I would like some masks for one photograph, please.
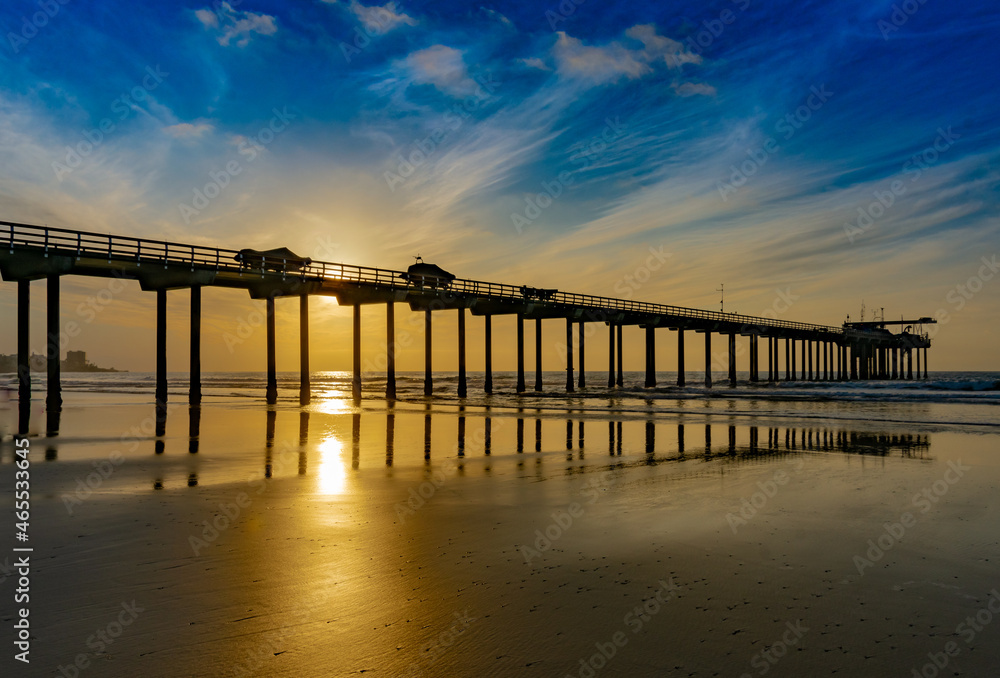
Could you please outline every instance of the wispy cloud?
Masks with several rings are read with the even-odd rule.
[[[371,6],[366,6],[355,0],[348,6],[349,11],[372,33],[387,33],[403,25],[415,26],[419,23],[412,17],[398,10],[395,2],[389,2],[382,6],[375,5]]]
[[[249,43],[253,34],[266,35],[274,35],[277,31],[275,17],[266,14],[234,9],[228,2],[220,2],[214,11],[210,9],[200,9],[195,11],[195,15],[205,28],[217,33],[217,40],[221,46],[228,46],[233,39],[238,47],[246,47]]]
[[[201,122],[199,123],[180,123],[164,127],[163,131],[169,135],[177,139],[188,139],[201,137],[205,134],[214,130],[214,126],[208,123]]]
[[[438,44],[412,53],[403,60],[402,64],[409,77],[410,81],[416,84],[427,84],[432,85],[442,92],[454,97],[464,97],[473,94],[479,86],[469,76],[462,51],[448,46]]]
[[[560,75],[594,85],[603,85],[623,80],[634,80],[652,74],[656,65],[663,65],[669,69],[680,70],[686,64],[698,64],[703,61],[700,56],[689,51],[685,45],[675,40],[658,34],[655,26],[651,24],[634,25],[625,31],[626,41],[612,41],[602,45],[586,45],[579,39],[560,31],[551,51]]]

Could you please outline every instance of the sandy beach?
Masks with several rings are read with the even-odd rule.
[[[70,396],[59,437],[32,436],[31,675],[48,676],[659,676],[937,675],[991,676],[1000,662],[992,619],[1000,609],[996,434],[981,427],[799,419],[692,412],[646,416],[550,409],[458,407],[453,403],[322,402],[304,409],[222,401],[203,405],[196,442],[186,404],[172,408],[160,442],[147,433],[153,408],[142,396]],[[3,441],[0,493],[12,493],[14,442]],[[14,624],[11,596],[4,594],[3,624]],[[6,575],[8,594],[17,577]]]

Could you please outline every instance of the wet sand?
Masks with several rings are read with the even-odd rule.
[[[59,438],[32,437],[32,662],[28,669],[4,656],[5,675],[74,676],[718,676],[912,675],[937,658],[943,675],[992,676],[1000,662],[1000,593],[1000,568],[997,436],[958,426],[925,427],[690,413],[612,419],[609,415],[505,410],[484,409],[402,402],[389,413],[380,401],[318,403],[304,417],[297,408],[207,402],[193,441],[186,405],[173,408],[159,446],[150,434],[152,407],[118,395],[99,407],[92,400],[68,398]],[[14,488],[13,443],[3,442],[0,493],[9,498]],[[12,577],[6,578],[1,609],[6,638],[13,624]],[[7,538],[0,564],[14,542]]]

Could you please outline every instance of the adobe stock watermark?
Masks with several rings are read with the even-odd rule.
[[[81,505],[103,486],[125,461],[121,448],[134,453],[139,447],[140,441],[149,439],[156,433],[156,415],[148,415],[139,424],[133,425],[119,437],[119,443],[124,447],[111,451],[107,458],[93,461],[91,465],[94,470],[81,477],[77,476],[74,492],[61,494],[60,498],[71,517]],[[181,406],[175,403],[167,403],[165,414],[169,415]]]
[[[695,34],[686,38],[683,43],[693,55],[700,56],[712,46],[717,39],[721,37],[727,27],[733,24],[740,15],[748,9],[751,4],[751,0],[731,0],[732,4],[736,6],[736,11],[729,8],[722,9],[716,18],[703,20],[701,29]],[[683,56],[668,54],[666,58],[671,66],[678,68],[686,62]]]
[[[102,118],[95,127],[81,132],[82,140],[73,145],[65,145],[65,155],[62,161],[53,161],[51,165],[57,179],[61,182],[68,175],[83,165],[85,159],[93,154],[131,113],[138,108],[138,104],[148,100],[150,92],[154,91],[171,74],[163,71],[158,63],[155,67],[147,66],[145,74],[139,83],[126,92],[122,93],[112,101],[110,107],[115,116]]]
[[[877,27],[884,40],[888,40],[890,35],[900,30],[908,21],[922,6],[926,4],[927,0],[903,0],[903,2],[892,5],[892,11],[887,19],[883,18],[878,20]]]
[[[60,13],[61,7],[67,5],[71,0],[39,0],[36,4],[40,11],[35,12],[29,16],[25,15],[20,16],[23,22],[19,32],[8,31],[7,36],[9,44],[14,54],[18,54],[28,43]]]
[[[865,570],[872,567],[884,557],[917,523],[917,517],[908,511],[901,514],[897,522],[883,522],[883,532],[874,539],[868,539],[868,548],[864,555],[855,555],[852,559],[859,576],[864,576]],[[912,498],[913,506],[920,509],[920,514],[925,514],[931,510],[949,490],[951,486],[957,483],[972,467],[964,465],[959,461],[948,461],[948,468],[941,479],[935,481],[930,487],[924,488]]]
[[[624,614],[622,624],[635,635],[640,634],[645,627],[664,607],[669,601],[678,596],[679,587],[671,576],[669,582],[659,580],[660,587],[655,594],[632,608]],[[579,668],[576,674],[567,673],[565,678],[593,678],[629,643],[629,637],[624,630],[618,630],[606,641],[593,644],[596,652],[588,657],[579,659]]]
[[[80,653],[75,656],[73,662],[66,666],[60,665],[56,668],[61,678],[76,678],[92,664],[91,658],[100,659],[122,634],[129,627],[134,623],[145,609],[137,605],[134,599],[130,603],[122,602],[121,609],[114,618],[103,627],[98,629],[86,639],[85,644],[93,653]]]
[[[407,499],[403,502],[397,502],[394,506],[395,514],[401,525],[405,524],[407,518],[412,516],[432,499],[443,485],[459,471],[458,463],[450,459],[447,466],[443,468],[434,468],[427,480],[409,488]],[[467,445],[461,451],[457,442],[451,453],[457,456],[466,453],[473,454],[486,449],[487,430],[485,425],[478,428],[472,435]],[[503,427],[506,419],[500,419],[494,428],[491,420],[489,436]]]
[[[559,24],[565,21],[575,14],[577,8],[586,2],[586,0],[562,0],[555,8],[546,10],[545,17],[549,24],[551,30],[556,32]]]
[[[907,186],[900,177],[892,180],[882,189],[876,189],[873,193],[875,200],[866,206],[857,207],[858,216],[853,223],[844,221],[843,228],[849,243],[853,244],[856,238],[872,229],[875,223],[891,208],[896,204],[898,198],[906,192]],[[901,172],[911,183],[920,179],[922,175],[940,160],[941,155],[950,149],[961,136],[950,127],[946,129],[938,128],[938,134],[933,143],[922,151],[913,155],[903,164]]]
[[[455,643],[457,638],[466,632],[473,622],[478,621],[477,617],[470,616],[468,608],[459,612],[452,613],[454,618],[448,628],[436,636],[431,642],[423,645],[419,661],[412,662],[407,668],[406,672],[401,674],[402,678],[418,678],[425,675],[421,664],[428,669],[450,650]]]
[[[102,486],[104,482],[112,476],[118,467],[124,463],[125,457],[116,449],[111,452],[108,458],[92,462],[94,469],[83,478],[77,477],[75,491],[71,494],[63,493],[60,498],[64,504],[68,514],[72,516],[76,507],[80,505]]]
[[[783,289],[775,288],[776,296],[771,305],[760,312],[759,317],[773,320],[787,312],[801,296],[792,293],[790,285]],[[728,349],[712,350],[712,365],[714,370],[724,371],[728,369],[729,359]],[[735,354],[737,358],[742,357],[747,350],[745,343],[737,340]],[[742,333],[754,329],[761,331],[766,326],[746,324],[742,328]]]
[[[266,125],[260,128],[255,135],[239,139],[237,146],[237,152],[243,159],[230,159],[221,170],[208,171],[209,181],[202,186],[193,188],[193,197],[190,203],[178,203],[180,215],[186,224],[190,224],[192,218],[198,216],[228,187],[234,178],[242,173],[247,165],[254,162],[276,138],[281,133],[285,131],[290,123],[298,118],[298,113],[295,107],[284,106],[280,111],[277,107],[272,109],[273,115]]]
[[[266,319],[265,314],[256,309],[237,319],[232,331],[223,332],[223,342],[231,355],[235,355],[235,348],[241,345],[253,335],[257,329],[263,325]],[[329,236],[322,235],[317,238],[317,246],[311,251],[310,256],[314,263],[329,261],[340,252],[341,244],[332,240]],[[300,279],[291,279],[288,290],[292,294],[286,295],[291,299],[302,283]]]
[[[220,536],[248,514],[255,497],[245,491],[240,491],[233,497],[231,502],[217,502],[219,512],[202,522],[203,527],[198,533],[189,535],[188,542],[194,556],[199,556],[201,552],[217,541]],[[271,474],[278,474],[287,465],[298,464],[298,452],[289,441],[283,441],[280,446],[278,452],[271,460]],[[251,475],[246,480],[247,486],[255,489],[253,495],[260,495],[268,488],[265,480]]]
[[[551,514],[552,522],[542,529],[535,529],[534,548],[526,544],[522,545],[519,550],[525,559],[526,564],[530,565],[533,559],[542,557],[543,553],[551,549],[554,543],[559,540],[574,523],[585,514],[585,507],[578,502],[572,502],[563,509],[558,509]],[[605,471],[597,477],[590,480],[581,487],[581,495],[587,498],[586,505],[592,505],[600,498],[602,492],[615,483],[616,479],[612,471]]]
[[[613,288],[616,294],[625,299],[631,299],[635,292],[652,278],[652,274],[658,271],[672,257],[673,253],[664,252],[664,246],[660,245],[657,249],[651,246],[648,249],[649,254],[646,258],[644,263],[636,267],[632,272],[625,275],[614,284]]]
[[[757,490],[748,498],[742,498],[740,507],[736,513],[730,512],[726,514],[726,520],[735,536],[738,532],[738,528],[746,525],[757,516],[759,511],[763,509],[779,492],[779,488],[785,485],[790,481],[791,477],[785,470],[779,469],[772,474],[771,478],[756,483]],[[798,472],[804,465],[804,460],[800,458],[788,462],[794,465],[793,472]]]
[[[1000,265],[997,261],[997,255],[995,254],[988,258],[984,256],[979,259],[982,263],[975,274],[968,277],[964,283],[957,284],[949,289],[944,298],[945,302],[949,304],[956,313],[961,312],[972,299],[985,288],[987,282],[991,281],[1000,270]],[[947,309],[942,307],[936,310],[933,316],[937,323],[929,326],[926,332],[929,338],[933,338],[946,325],[950,322],[952,316]]]
[[[986,256],[981,257],[982,264],[975,275],[969,276],[965,282],[954,286],[946,295],[945,300],[953,306],[956,312],[961,311],[970,300],[983,289],[986,283],[994,278],[1000,270],[1000,265],[997,261],[997,254],[993,254],[989,260]]]
[[[510,216],[513,226],[519,234],[523,232],[524,228],[534,223],[549,207],[564,194],[575,181],[577,174],[593,166],[600,157],[605,154],[614,142],[625,136],[628,127],[628,123],[622,123],[616,115],[615,118],[606,118],[604,127],[600,133],[584,142],[577,142],[569,147],[571,164],[578,165],[575,169],[560,171],[555,178],[541,182],[543,192],[524,198],[525,206],[521,211],[512,212]]]
[[[421,167],[425,165],[441,146],[453,133],[461,128],[472,114],[485,106],[493,103],[501,98],[496,92],[502,83],[494,79],[490,72],[483,75],[477,75],[474,79],[479,85],[474,93],[464,98],[461,103],[454,105],[442,118],[443,124],[435,127],[424,137],[411,142],[412,149],[404,156],[404,152],[397,152],[392,159],[395,164],[395,171],[387,170],[382,173],[390,192],[395,192],[396,188],[405,183]]]
[[[416,21],[404,14],[396,13],[395,2],[389,2],[383,8],[376,5],[364,7],[364,17],[361,26],[356,26],[353,31],[353,37],[349,42],[340,40],[339,47],[344,58],[348,64],[371,45],[372,40],[387,33],[401,23],[416,25]]]
[[[987,626],[991,624],[996,614],[1000,613],[1000,592],[995,588],[990,591],[989,599],[986,606],[978,610],[974,616],[969,616],[957,625],[954,633],[962,638],[967,646],[971,646],[978,635],[984,631]],[[930,651],[926,654],[930,661],[917,668],[912,669],[911,678],[937,678],[948,666],[953,658],[959,655],[963,648],[956,641],[948,641],[939,652]]]
[[[786,622],[786,629],[779,639],[760,652],[754,655],[750,662],[751,666],[758,670],[756,675],[762,676],[769,672],[789,651],[792,647],[796,646],[810,629],[804,626],[801,619],[794,622]],[[741,674],[740,678],[753,678],[753,674],[748,672]]]
[[[737,193],[748,182],[749,178],[757,174],[768,161],[771,156],[780,152],[781,147],[776,138],[772,135],[758,147],[746,149],[747,158],[738,165],[734,164],[730,165],[731,172],[728,182],[716,181],[716,188],[724,202],[728,200],[730,195]],[[828,91],[825,83],[818,86],[810,86],[810,93],[803,104],[779,119],[774,127],[776,133],[780,134],[785,141],[789,140],[812,118],[813,114],[821,109],[835,93]]]

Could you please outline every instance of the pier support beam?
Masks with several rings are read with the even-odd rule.
[[[299,351],[300,363],[300,378],[299,401],[300,405],[307,405],[311,400],[311,384],[309,326],[309,299],[307,294],[301,294],[299,300],[299,321],[300,347]],[[387,397],[395,397],[394,364],[393,346],[389,344],[390,356],[387,368],[392,379],[390,383],[387,375]],[[392,384],[392,396],[388,394],[388,383]]]
[[[906,380],[913,380],[913,365],[912,348],[908,348],[904,350],[906,351],[907,373]]]
[[[353,304],[353,347],[352,356],[353,360],[352,379],[352,397],[355,402],[359,402],[361,398],[362,377],[361,372],[361,304]]]
[[[736,387],[737,383],[736,374],[736,337],[735,333],[731,333],[728,335],[729,371],[729,383],[730,387]]]
[[[579,366],[578,387],[582,389],[585,387],[585,322],[580,320],[578,330],[578,340]]]
[[[492,317],[489,313],[484,316],[485,326],[485,365],[484,392],[488,395],[492,394],[493,390],[492,363]]]
[[[395,326],[394,301],[388,301],[386,305],[386,398],[391,400],[396,398],[396,365]],[[306,338],[308,336],[308,323],[306,318],[303,323]],[[308,357],[308,347],[306,343],[301,349]],[[307,306],[303,306],[300,312],[304,314],[307,313]],[[304,370],[308,371],[308,361],[302,365]],[[307,296],[303,295],[302,299],[307,300]]]
[[[17,311],[18,319],[17,352],[18,390],[19,400],[19,434],[27,434],[30,414],[31,381],[30,366],[30,282],[26,280],[17,280],[18,302]]]
[[[712,379],[711,362],[712,364],[711,343],[711,335],[710,331],[706,330],[705,333],[704,351],[705,357],[704,383],[706,388],[712,388],[713,383]]]
[[[266,311],[265,315],[266,321],[266,402],[269,404],[276,404],[277,398],[276,361],[275,350],[275,301],[273,296],[266,297]]]
[[[201,286],[192,286],[190,292],[190,344],[189,367],[189,406],[199,406],[202,400],[201,377],[201,310]]]
[[[790,338],[785,338],[785,381],[791,381],[792,377],[792,355],[791,351],[792,341]]]
[[[457,389],[458,397],[463,398],[467,397],[466,349],[466,318],[465,307],[457,308],[458,314],[458,384]]]
[[[768,382],[773,384],[776,380],[777,366],[776,339],[770,336],[767,338],[768,356]]]
[[[890,350],[891,358],[891,379],[899,379],[898,360],[898,348],[893,347],[888,350]]]
[[[920,379],[922,375],[921,366],[921,350],[919,347],[915,349],[916,357],[916,369],[917,379]]]
[[[810,381],[814,380],[813,365],[813,353],[814,353],[812,340],[806,340],[804,343],[804,350],[806,357],[807,372],[806,379]]]
[[[573,372],[574,368],[573,363],[573,320],[567,317],[566,322],[566,348],[567,352],[566,375],[566,392],[574,392],[574,377]]]
[[[167,402],[167,379],[166,340],[167,336],[166,319],[167,301],[166,290],[161,289],[156,291],[157,299],[156,351],[156,374],[155,397],[157,405],[162,406]]]
[[[534,391],[539,392],[543,390],[542,369],[542,322],[541,318],[537,318],[535,324],[535,380]]]
[[[749,338],[750,350],[749,363],[749,382],[756,383],[759,379],[759,363],[758,336],[755,334],[751,334]]]
[[[645,387],[656,387],[655,368],[655,328],[648,325],[645,329],[646,359],[646,366]]]
[[[433,392],[432,359],[432,311],[426,308],[425,313],[425,368],[424,391],[424,396],[431,396]]]
[[[516,393],[523,393],[526,389],[525,380],[524,357],[524,319],[523,314],[518,313],[516,323],[517,349],[517,370]]]
[[[923,363],[924,371],[924,379],[928,379],[927,362],[927,351],[928,349],[926,347],[922,349],[924,353],[924,359]]]
[[[609,322],[609,352],[608,375],[608,388],[613,388],[615,385],[615,326],[613,322]]]
[[[683,387],[686,385],[685,372],[685,362],[684,329],[680,327],[677,331],[677,366],[677,387]]]
[[[62,400],[61,395],[61,383],[60,360],[61,353],[60,332],[60,292],[58,275],[49,275],[47,279],[47,303],[46,307],[47,315],[47,389],[46,408],[50,413],[61,411]]]
[[[794,339],[790,339],[791,353],[791,372],[790,370],[791,377],[791,381],[796,381],[798,376],[797,373],[797,341]]]
[[[623,386],[623,324],[617,324],[617,372],[616,383],[619,387]]]
[[[858,345],[856,343],[850,347],[850,380],[856,380],[859,378],[858,367]]]
[[[828,381],[830,378],[830,343],[824,340],[821,344],[823,355],[823,379]]]

